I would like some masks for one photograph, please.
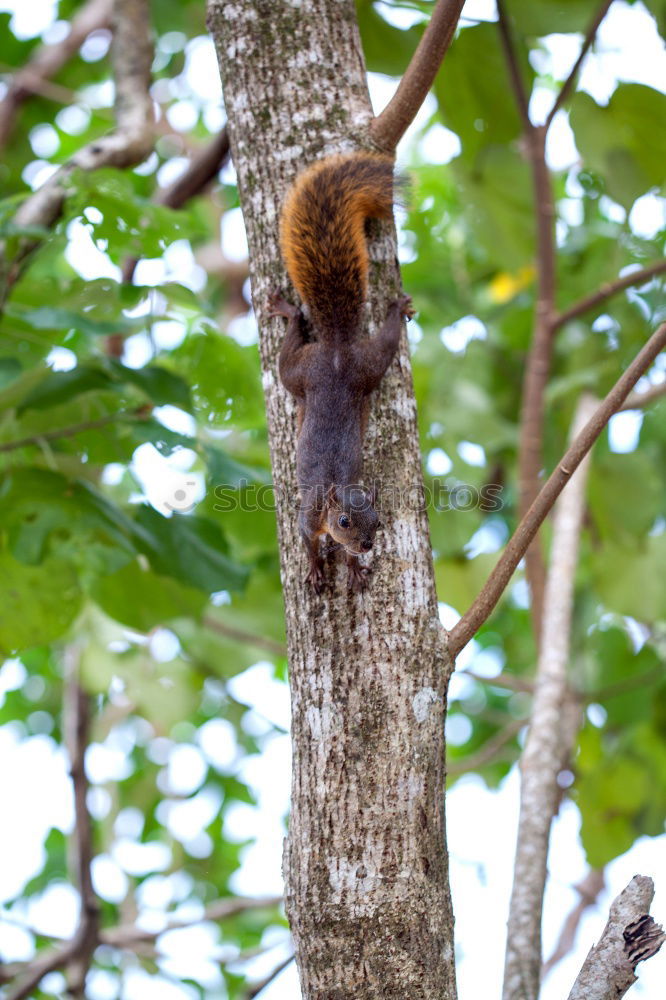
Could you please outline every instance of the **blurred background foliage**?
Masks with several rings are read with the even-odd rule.
[[[19,745],[36,739],[60,747],[63,650],[75,645],[95,708],[91,750],[112,762],[100,767],[89,757],[96,851],[115,876],[97,880],[105,925],[181,917],[193,920],[211,900],[246,889],[238,874],[259,831],[237,818],[256,801],[251,765],[286,738],[278,717],[260,713],[237,678],[259,668],[267,684],[286,685],[283,615],[274,514],[253,508],[270,470],[258,355],[233,168],[226,165],[211,188],[176,211],[153,200],[225,121],[212,46],[205,33],[203,0],[153,3],[156,43],[153,94],[160,116],[155,152],[135,170],[73,174],[64,214],[33,255],[7,301],[0,323],[0,651],[8,658],[0,674],[0,725]],[[461,614],[473,599],[516,522],[516,455],[521,382],[534,308],[534,221],[531,183],[495,24],[465,20],[401,161],[413,181],[410,203],[400,219],[404,284],[419,311],[410,332],[426,482],[433,492],[430,519],[439,599]],[[594,450],[578,584],[572,681],[588,717],[565,789],[582,811],[582,839],[590,864],[602,867],[642,835],[663,833],[666,814],[666,532],[666,402],[656,402],[632,420],[633,440],[619,451],[607,433]],[[606,104],[578,91],[559,117],[578,153],[552,174],[557,206],[558,306],[563,309],[631,266],[644,266],[664,256],[658,204],[666,159],[666,96],[646,85],[618,81]],[[451,701],[449,752],[453,779],[473,767],[495,787],[517,758],[536,653],[520,574],[476,642]],[[10,255],[18,237],[10,221],[18,203],[78,148],[113,127],[108,30],[100,29],[55,76],[21,104],[0,164],[0,234]],[[556,340],[545,441],[548,470],[562,453],[579,392],[605,393],[664,314],[663,281],[657,279],[615,297],[561,329]],[[182,996],[243,997],[257,951],[285,948],[285,919],[272,908],[239,914],[216,929],[214,970],[206,987],[152,951],[133,959],[144,971],[181,984]],[[584,31],[597,0],[509,0],[524,72],[536,101],[556,91],[545,37]],[[358,1],[359,20],[369,71],[397,77],[409,62],[431,3]],[[47,829],[35,876],[3,901],[1,920],[28,923],[33,905],[69,878],[64,824]],[[60,0],[52,24],[35,36],[2,12],[4,80],[26,65],[43,42],[58,43],[81,4]],[[98,951],[90,997],[121,997],[127,959],[109,946]],[[132,863],[122,861],[125,843],[154,847]],[[636,225],[635,205],[654,206],[652,226]],[[61,995],[63,980],[45,980],[37,998]],[[664,6],[655,0],[646,4],[663,29]],[[192,511],[170,513],[182,490]],[[120,279],[130,260],[139,260],[132,282]],[[32,948],[46,938],[31,932]]]

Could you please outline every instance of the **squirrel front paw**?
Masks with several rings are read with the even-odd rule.
[[[290,319],[297,315],[299,311],[297,307],[287,302],[282,296],[279,290],[275,290],[269,295],[268,302],[269,311],[268,316],[273,317],[279,316]]]
[[[401,294],[396,300],[396,304],[402,316],[409,320],[414,316],[416,311],[413,307],[411,297],[405,294]]]
[[[357,559],[348,562],[348,578],[347,576],[348,589],[354,593],[359,593],[366,589],[371,572],[370,568],[359,563]]]

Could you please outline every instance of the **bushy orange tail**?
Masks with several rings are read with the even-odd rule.
[[[375,154],[353,153],[327,158],[307,169],[299,176],[288,194],[281,214],[281,250],[290,278],[309,309],[313,324],[319,334],[326,338],[345,338],[353,336],[358,326],[363,303],[367,294],[368,256],[364,225],[366,218],[391,218],[393,206],[393,164],[390,158]]]

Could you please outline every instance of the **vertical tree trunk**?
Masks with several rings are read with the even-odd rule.
[[[348,595],[344,567],[327,567],[334,582],[325,594],[316,598],[304,585],[306,562],[297,533],[294,500],[295,421],[293,404],[278,381],[276,361],[285,323],[266,319],[268,295],[274,287],[288,288],[278,248],[279,208],[288,185],[304,166],[325,154],[367,145],[371,113],[353,0],[233,0],[209,0],[209,23],[218,52],[232,149],[248,236],[254,305],[261,324],[261,354],[275,486],[279,494],[278,523],[290,659],[293,723],[292,811],[284,861],[287,904],[304,996],[310,999],[455,998],[452,924],[444,828],[444,710],[449,671],[441,641],[426,514],[419,502],[422,483],[414,397],[406,341],[376,397],[366,443],[365,481],[378,480],[383,527],[375,547],[371,585],[363,595]],[[368,310],[368,331],[374,334],[399,283],[393,227],[375,225],[370,248],[372,301]]]

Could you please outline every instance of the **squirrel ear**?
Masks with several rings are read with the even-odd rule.
[[[377,494],[376,486],[374,484],[372,487],[366,490],[366,496],[371,506],[375,506]]]
[[[337,486],[333,483],[329,488],[326,497],[326,505],[331,508],[336,509],[341,509],[341,505],[339,501],[337,490]]]

